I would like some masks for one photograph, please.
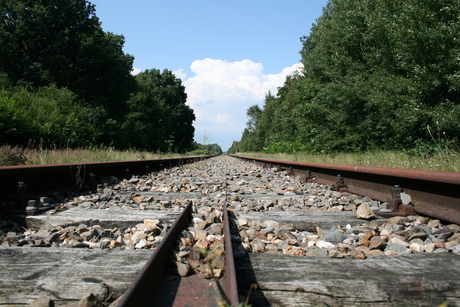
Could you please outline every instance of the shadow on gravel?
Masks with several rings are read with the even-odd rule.
[[[250,258],[245,252],[243,257],[238,257],[239,251],[244,249],[241,242],[233,242],[233,249],[235,257],[234,257],[237,280],[238,292],[240,299],[240,303],[244,303],[247,297],[252,285],[257,285],[258,284],[252,264]],[[271,306],[261,289],[258,286],[257,289],[252,289],[249,299],[249,304],[253,307],[262,307]],[[229,210],[228,213],[231,233],[239,237],[239,233],[238,228],[236,224],[236,220],[235,216],[233,212]]]

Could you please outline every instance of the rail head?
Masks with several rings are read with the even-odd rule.
[[[288,169],[297,175],[308,177],[308,180],[331,185],[335,184],[339,174],[350,192],[369,197],[382,202],[393,202],[392,189],[397,185],[411,197],[411,202],[414,206],[413,210],[419,213],[429,215],[449,222],[460,223],[460,173],[390,168],[335,164],[314,163],[282,160],[244,157],[233,155],[234,157],[267,165]]]

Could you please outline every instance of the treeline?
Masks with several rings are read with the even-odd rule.
[[[287,77],[283,86],[279,88],[277,94],[267,93],[263,107],[251,106],[247,111],[249,120],[240,141],[235,141],[228,152],[248,151],[328,153],[342,151],[361,151],[375,149],[389,149],[423,151],[429,152],[431,148],[441,146],[458,148],[460,132],[460,39],[460,2],[456,0],[330,0],[313,26],[309,36],[302,37],[301,61],[305,67],[301,73]]]
[[[191,146],[188,150],[190,154],[201,155],[205,154],[206,155],[213,154],[218,155],[222,154],[222,150],[220,146],[216,143],[212,144],[201,144],[194,141],[193,141]]]
[[[182,152],[192,146],[195,116],[193,110],[185,104],[187,98],[184,85],[168,70],[149,69],[132,77],[133,57],[123,52],[124,36],[104,32],[95,13],[95,6],[84,0],[34,0],[1,0],[0,5],[0,144],[19,145],[63,146],[76,147],[101,144],[121,149],[132,148],[155,151],[167,151]]]

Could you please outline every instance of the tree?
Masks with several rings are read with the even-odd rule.
[[[76,99],[76,95],[68,89],[59,89],[54,85],[47,87],[41,87],[38,91],[32,92],[20,87],[15,88],[9,92],[3,92],[0,96],[0,144],[24,145],[30,140],[40,142],[43,146],[51,145],[60,147],[63,146],[82,146],[94,143],[98,135],[95,123],[96,119],[92,109],[84,105]]]
[[[182,84],[180,79],[176,78],[169,69],[162,72],[156,69],[151,69],[136,75],[137,89],[128,101],[129,112],[126,116],[126,120],[122,127],[125,132],[126,140],[131,146],[153,150],[168,151],[185,151],[190,145],[193,139],[194,131],[193,122],[195,118],[193,111],[186,103],[187,96],[185,92],[185,88]]]
[[[453,0],[432,1],[428,0],[365,0],[361,1],[345,0],[329,0],[322,15],[313,26],[309,35],[301,38],[302,48],[300,52],[304,69],[300,74],[287,77],[283,86],[279,88],[276,96],[267,94],[259,125],[264,134],[255,139],[264,139],[264,150],[291,152],[302,150],[313,152],[360,151],[376,148],[385,149],[409,149],[419,146],[433,147],[433,136],[428,127],[435,127],[453,140],[448,143],[458,146],[460,102],[460,43],[457,36],[460,31],[460,2]],[[254,122],[250,121],[239,142],[235,144],[241,152],[250,148],[254,135],[253,131]]]
[[[105,109],[108,117],[118,120],[122,119],[126,111],[125,103],[134,84],[130,72],[132,68],[133,57],[123,53],[122,49],[124,42],[123,36],[103,32],[98,19],[95,14],[95,8],[88,1],[82,0],[1,0],[0,5],[0,70],[6,73],[13,85],[23,84],[31,88],[36,88],[56,84],[59,88],[66,87],[77,94],[79,99],[88,102],[94,106],[99,106]]]

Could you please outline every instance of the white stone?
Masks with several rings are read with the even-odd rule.
[[[325,249],[333,248],[335,245],[329,242],[328,242],[321,240],[317,242],[316,241],[316,246],[320,248],[327,248]]]
[[[428,243],[430,244],[425,244],[423,247],[426,252],[430,253],[434,251],[436,247],[435,248],[435,243]]]
[[[401,245],[405,247],[409,247],[410,245],[409,243],[398,237],[392,237],[388,242],[388,244],[397,244]]]
[[[400,194],[401,200],[403,205],[407,205],[411,203],[412,199],[410,195],[405,193],[406,192],[401,192]]]
[[[146,246],[147,244],[147,240],[145,239],[141,239],[135,246],[135,248],[140,249]]]
[[[424,250],[423,246],[421,244],[415,243],[411,243],[410,246],[410,250],[416,253],[422,253]]]
[[[243,218],[240,218],[236,221],[238,221],[239,226],[245,226],[249,223],[248,222],[247,220]]]
[[[368,204],[364,203],[357,208],[356,215],[358,219],[369,219],[375,217],[375,215],[374,213]]]

